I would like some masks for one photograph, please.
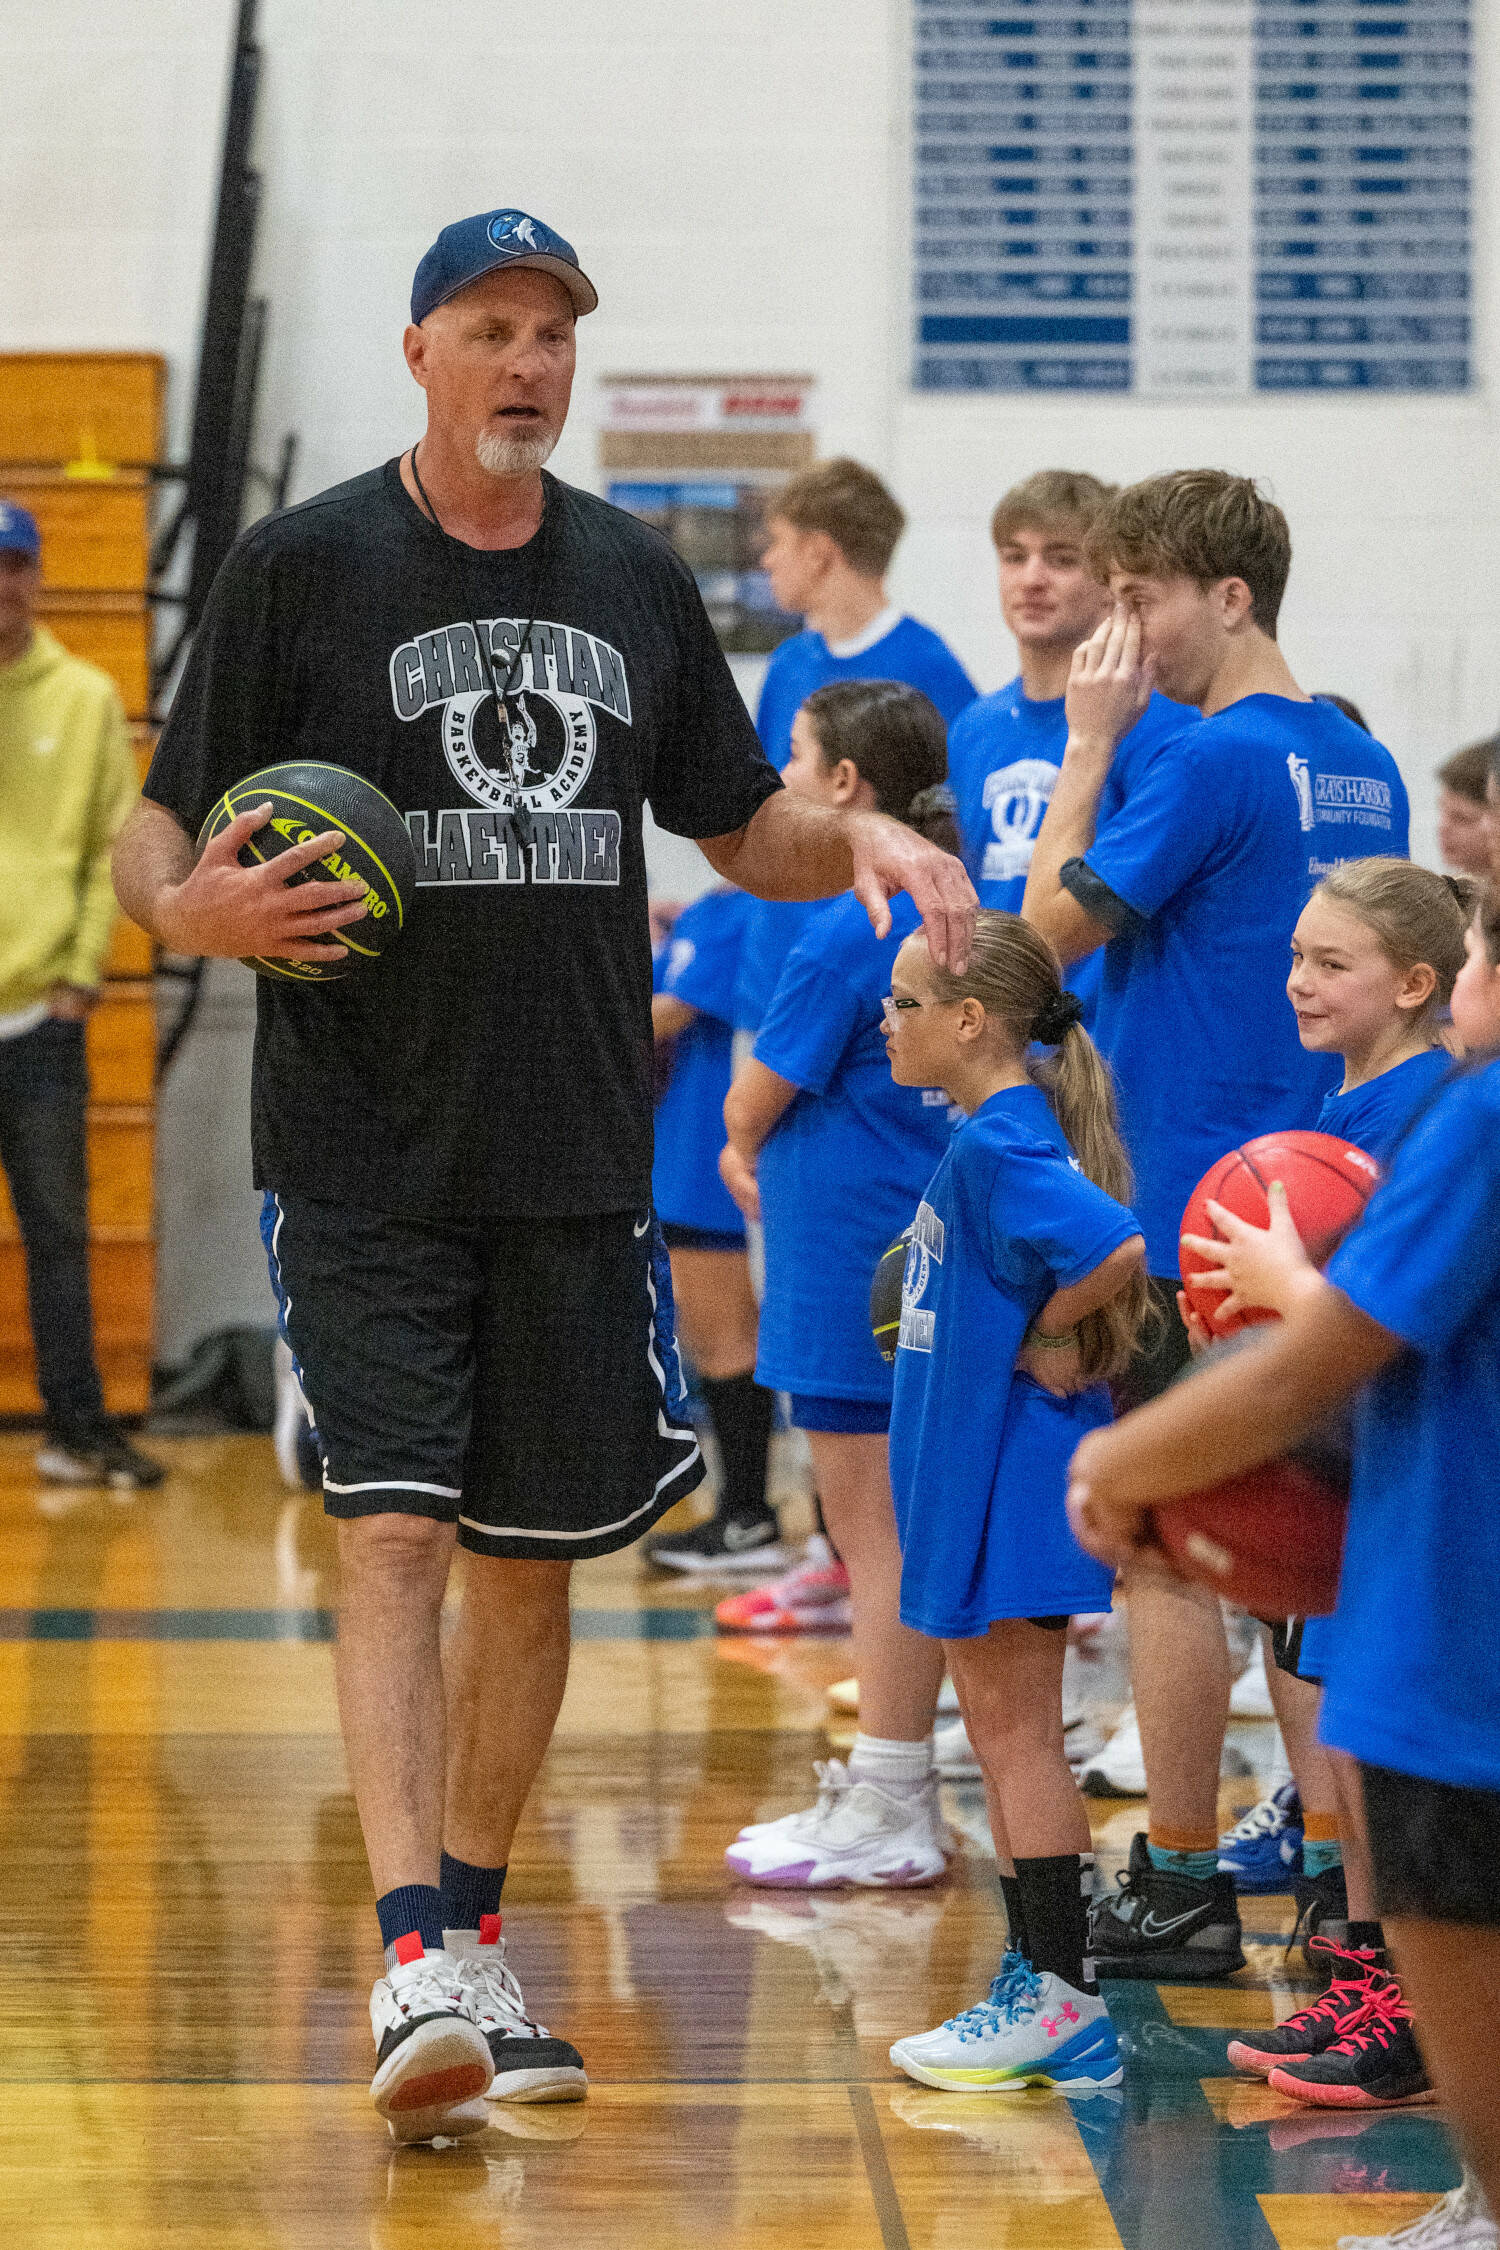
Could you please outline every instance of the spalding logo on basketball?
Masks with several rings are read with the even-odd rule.
[[[326,982],[377,962],[403,930],[416,885],[415,861],[407,826],[391,800],[361,776],[336,765],[308,761],[276,765],[254,773],[226,791],[205,820],[198,839],[199,849],[244,811],[269,802],[272,816],[239,851],[240,864],[253,867],[333,829],[343,834],[343,846],[290,878],[292,884],[360,878],[367,884],[366,915],[331,935],[346,950],[345,958],[324,963],[263,956],[245,957],[256,973],[298,983]]]
[[[1290,1130],[1258,1137],[1219,1160],[1193,1191],[1179,1231],[1212,1239],[1217,1233],[1206,1207],[1211,1199],[1257,1228],[1269,1224],[1268,1188],[1278,1178],[1286,1189],[1289,1212],[1311,1260],[1321,1267],[1362,1213],[1381,1176],[1379,1165],[1367,1152],[1335,1136],[1311,1131]],[[1213,1261],[1183,1247],[1179,1258],[1184,1288],[1199,1318],[1218,1335],[1279,1317],[1261,1308],[1237,1313],[1225,1321],[1216,1316],[1225,1292],[1204,1288],[1197,1277],[1213,1268]]]

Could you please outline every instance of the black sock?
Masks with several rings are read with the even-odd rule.
[[[445,1928],[457,1931],[479,1930],[482,1917],[498,1915],[506,1869],[504,1865],[492,1868],[478,1867],[453,1857],[445,1849],[441,1856],[441,1893]]]
[[[1088,1944],[1088,1906],[1093,1890],[1094,1859],[1091,1853],[1015,1859],[1024,1923],[1029,1938],[1028,1957],[1040,1973],[1052,1972],[1073,1988],[1093,1996],[1098,1991]]]
[[[698,1378],[711,1417],[723,1468],[718,1512],[735,1519],[753,1518],[765,1513],[768,1451],[775,1410],[774,1394],[756,1382],[752,1372],[726,1378]]]
[[[398,1942],[412,1936],[420,1937],[423,1950],[442,1950],[444,1946],[443,1894],[437,1886],[410,1884],[397,1887],[378,1898],[376,1904],[383,1944],[386,1950],[388,1969],[392,1964]]]
[[[1000,1873],[998,1879],[1008,1924],[1007,1948],[1030,1959],[1020,1883],[1017,1874],[1007,1875]]]
[[[1347,1943],[1352,1950],[1371,1949],[1383,1954],[1386,1949],[1386,1941],[1383,1925],[1379,1920],[1359,1921],[1350,1920],[1347,1925]]]

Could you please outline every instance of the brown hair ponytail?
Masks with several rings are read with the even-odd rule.
[[[960,976],[931,962],[929,974],[936,997],[948,1001],[974,996],[1020,1048],[1036,1042],[1056,1049],[1055,1056],[1026,1062],[1029,1077],[1044,1091],[1085,1176],[1118,1202],[1128,1204],[1134,1183],[1130,1163],[1120,1135],[1114,1091],[1108,1068],[1082,1024],[1079,1002],[1063,988],[1058,960],[1049,944],[1032,926],[1013,914],[986,909],[978,913],[968,969]],[[1096,1381],[1120,1373],[1133,1354],[1152,1315],[1146,1274],[1138,1271],[1106,1305],[1080,1323],[1078,1335],[1085,1375]]]
[[[1412,1014],[1414,1026],[1431,1026],[1435,1039],[1437,1014],[1448,1002],[1464,957],[1464,931],[1473,911],[1473,890],[1460,878],[1450,878],[1403,859],[1383,855],[1342,863],[1321,881],[1311,896],[1343,909],[1370,930],[1393,967],[1404,972],[1424,963],[1434,971],[1435,985],[1427,1002]]]

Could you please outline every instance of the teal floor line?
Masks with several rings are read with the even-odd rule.
[[[0,1641],[295,1642],[329,1643],[336,1635],[335,1613],[329,1608],[208,1609],[42,1608],[0,1608]],[[573,1636],[579,1640],[688,1641],[713,1636],[713,1613],[706,1609],[643,1608],[618,1610],[584,1608],[573,1611]]]

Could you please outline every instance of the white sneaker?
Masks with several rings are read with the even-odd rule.
[[[478,1931],[445,1931],[445,1943],[455,1962],[458,1982],[473,2007],[475,2018],[486,2037],[494,2071],[487,2099],[531,2103],[583,2100],[589,2084],[580,2053],[568,2042],[555,2036],[529,2016],[517,1978],[507,1962],[501,1915],[483,1916]]]
[[[1250,1661],[1235,1681],[1230,1694],[1229,1711],[1231,1717],[1239,1719],[1272,1719],[1275,1715],[1267,1675],[1264,1637],[1258,1633]]]
[[[1477,2181],[1466,2171],[1462,2182],[1413,2224],[1392,2234],[1380,2236],[1342,2236],[1336,2250],[1495,2250],[1500,2241],[1500,2232]]]
[[[371,2085],[371,2097],[397,2143],[461,2137],[484,2129],[488,2119],[482,2100],[495,2074],[489,2046],[458,1975],[456,1963],[446,1951],[428,1951],[397,1962],[390,1974],[375,1981],[369,2009],[377,2051],[377,2069]]]
[[[981,1767],[967,1736],[963,1718],[957,1717],[936,1729],[933,1741],[934,1769],[944,1779],[974,1779],[980,1777]]]
[[[1128,1704],[1103,1748],[1077,1768],[1078,1788],[1087,1796],[1095,1798],[1146,1795],[1147,1778],[1135,1705]],[[1228,1779],[1244,1777],[1251,1769],[1249,1761],[1236,1745],[1227,1742],[1221,1754],[1220,1775]],[[1068,1743],[1070,1762],[1077,1755]]]
[[[839,1760],[818,1763],[819,1795],[815,1806],[741,1834],[726,1852],[727,1867],[737,1879],[764,1886],[812,1889],[849,1884],[872,1888],[906,1888],[933,1882],[946,1873],[948,1837],[939,1809],[935,1777],[912,1795],[899,1796],[868,1780],[853,1778]]]
[[[1093,1797],[1142,1795],[1146,1793],[1146,1776],[1135,1705],[1127,1705],[1111,1735],[1097,1755],[1085,1763],[1079,1775],[1078,1786],[1084,1794]]]
[[[1052,1973],[1039,1974],[1020,1955],[1008,1953],[986,2001],[929,2032],[897,2041],[890,2050],[890,2061],[918,2082],[952,2092],[1013,2092],[1031,2084],[1088,2092],[1120,2084],[1123,2074],[1115,2032],[1103,2000],[1074,1989]]]

